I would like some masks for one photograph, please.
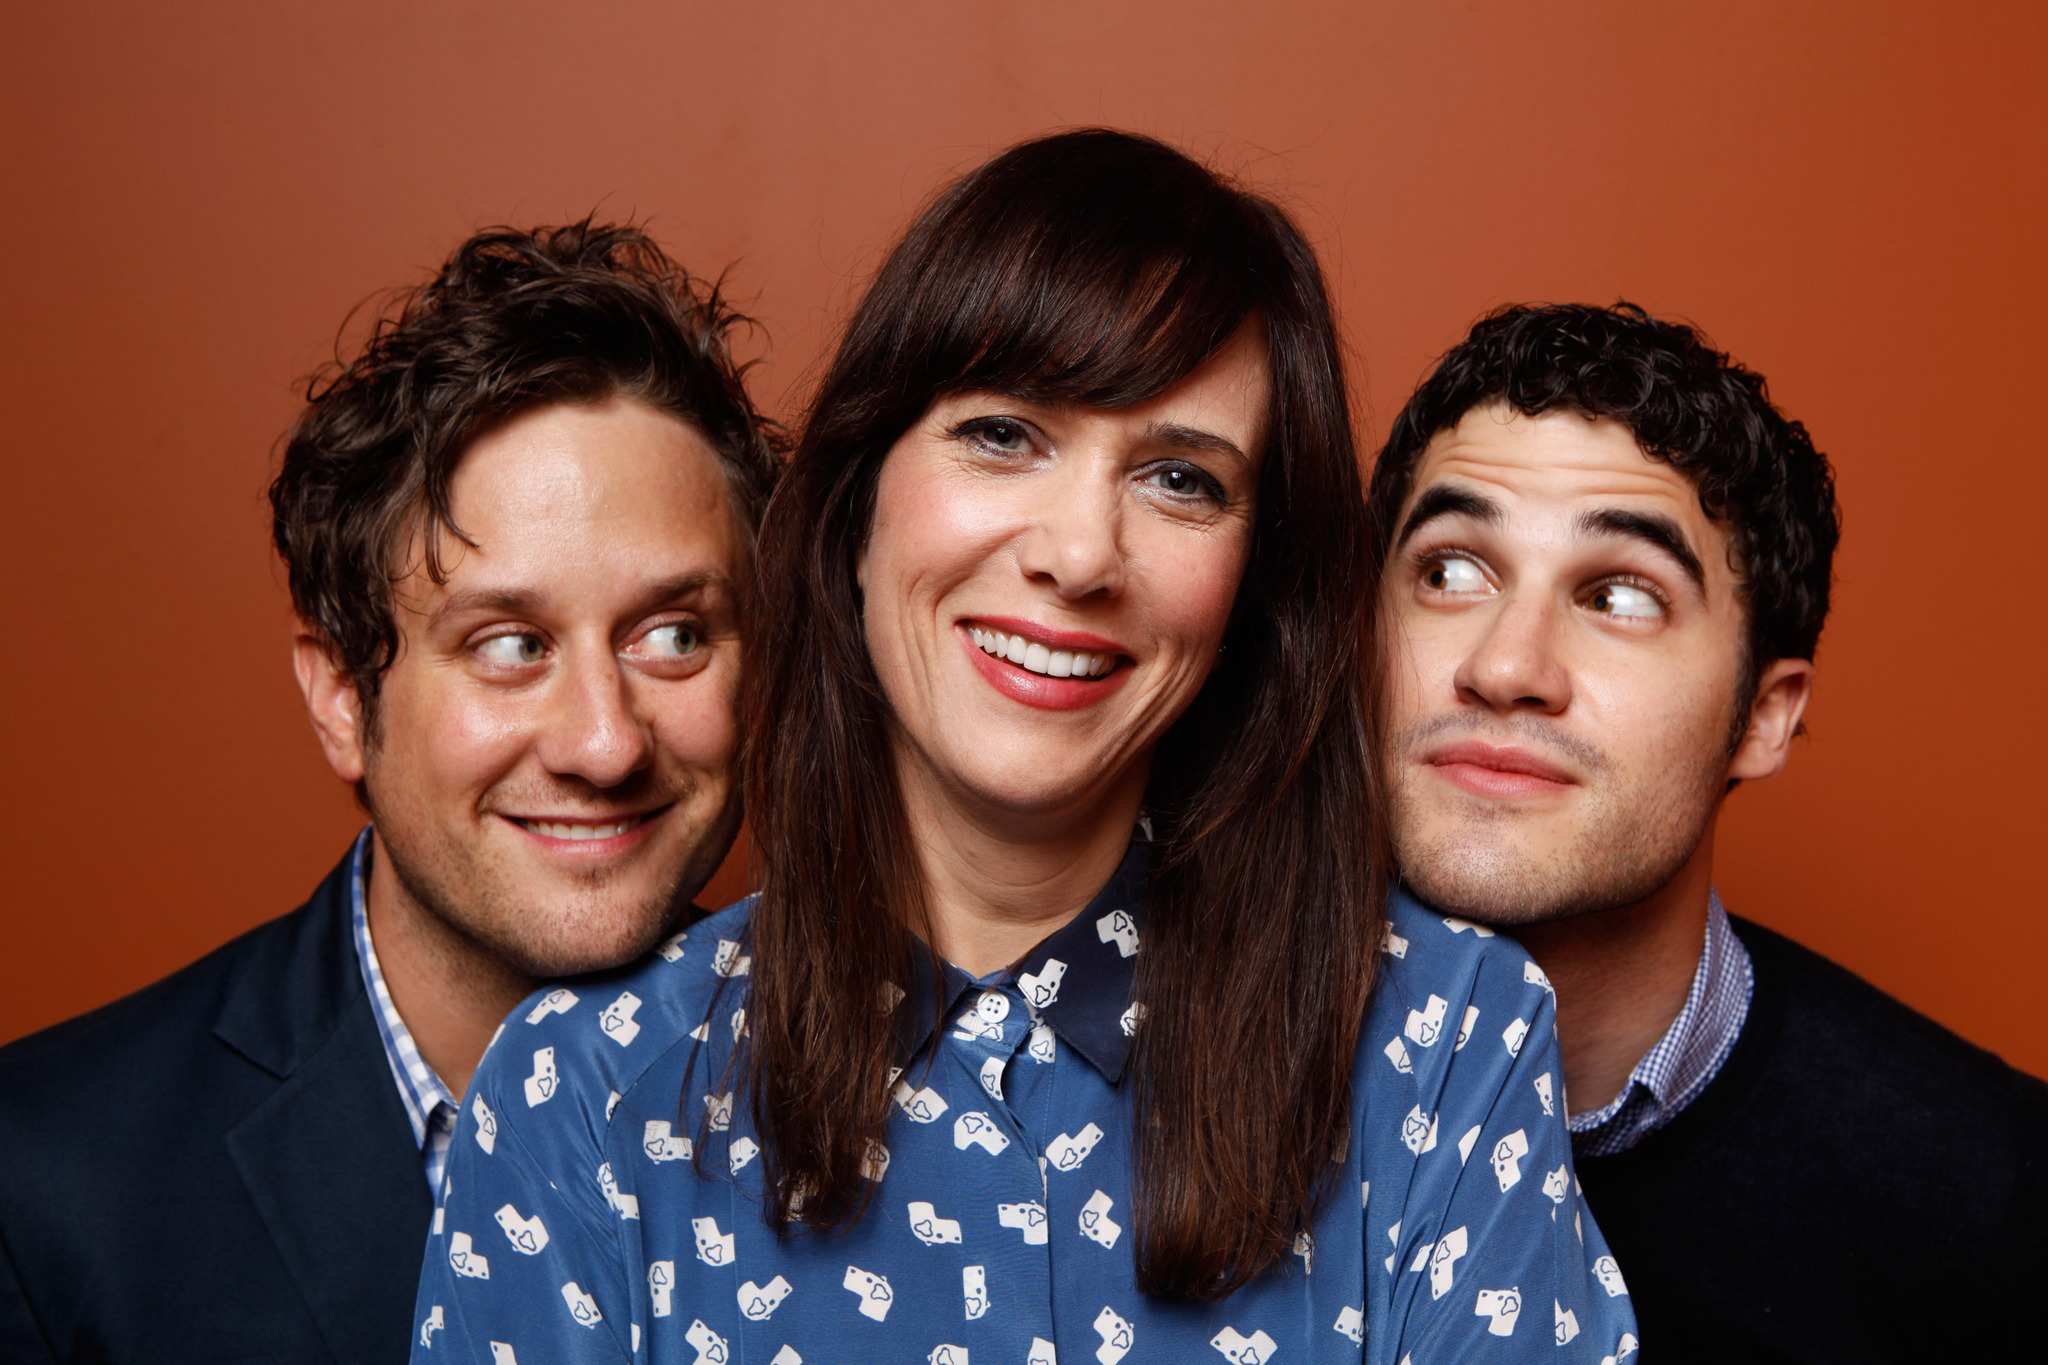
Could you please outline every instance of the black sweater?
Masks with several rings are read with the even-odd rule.
[[[1626,1153],[1577,1163],[1585,1195],[1628,1281],[1648,1365],[1690,1362],[2048,1361],[2048,1084],[2016,1071],[1825,959],[1759,925],[1734,922],[1755,966],[1755,993],[1744,1028],[1721,1073],[1681,1115]]]

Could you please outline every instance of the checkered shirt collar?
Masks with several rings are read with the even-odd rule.
[[[1754,989],[1753,965],[1716,893],[1711,893],[1703,951],[1683,1008],[1660,1040],[1638,1062],[1621,1094],[1600,1110],[1569,1117],[1575,1153],[1581,1157],[1612,1155],[1630,1148],[1668,1122],[1692,1102],[1721,1069],[1741,1031]]]
[[[459,1103],[420,1054],[410,1032],[396,1008],[383,977],[367,922],[365,890],[373,827],[366,825],[357,840],[351,858],[352,921],[359,964],[373,1007],[372,1013],[401,1099],[421,1150],[429,1186],[438,1194],[449,1139]]]

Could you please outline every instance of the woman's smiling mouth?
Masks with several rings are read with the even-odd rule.
[[[975,645],[991,657],[1008,661],[1034,673],[1053,678],[1098,678],[1107,674],[1116,666],[1116,653],[1051,648],[1023,636],[986,627],[970,625],[967,630]]]

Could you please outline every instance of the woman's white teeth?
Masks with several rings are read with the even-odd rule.
[[[981,627],[969,627],[974,644],[990,656],[1007,660],[1035,673],[1058,678],[1075,677],[1092,678],[1107,674],[1115,664],[1115,655],[1080,651],[1055,650],[1021,636]]]
[[[567,840],[585,841],[614,837],[630,830],[644,821],[645,816],[637,816],[623,821],[604,824],[589,824],[526,820],[520,822],[526,829],[546,837]]]

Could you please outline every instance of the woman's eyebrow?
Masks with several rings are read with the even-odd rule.
[[[1248,457],[1235,443],[1220,435],[1175,423],[1153,422],[1146,427],[1145,438],[1149,443],[1179,449],[1211,451],[1231,456],[1249,464]]]

